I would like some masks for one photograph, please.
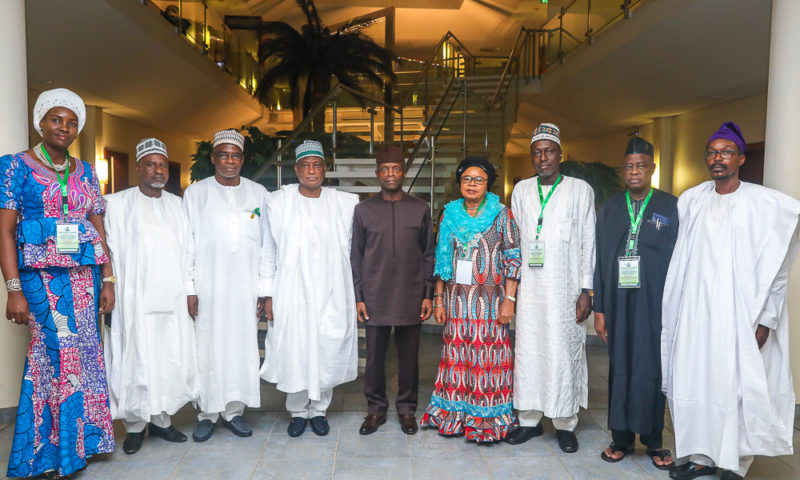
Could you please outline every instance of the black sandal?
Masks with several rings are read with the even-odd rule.
[[[655,462],[655,457],[658,457],[662,462],[668,457],[672,457],[670,450],[666,449],[648,449],[647,454],[652,460],[653,466],[661,470],[671,470],[675,468],[675,464],[674,457],[671,463],[667,464],[662,464],[660,465]]]
[[[605,449],[601,453],[601,459],[607,462],[614,463],[618,462],[625,458],[628,453],[632,453],[636,450],[634,446],[620,446],[613,442],[607,447],[610,448],[613,455],[614,454],[620,452],[624,454],[618,458],[614,458],[606,454]]]

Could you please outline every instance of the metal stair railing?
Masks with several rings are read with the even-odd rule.
[[[374,139],[374,107],[379,106],[390,110],[400,115],[401,137],[402,142],[403,114],[402,109],[371,97],[363,93],[341,84],[337,84],[329,90],[327,94],[314,106],[310,112],[286,138],[282,140],[280,146],[270,156],[265,163],[253,176],[253,180],[258,180],[264,177],[271,168],[282,163],[282,158],[293,145],[294,141],[304,132],[308,130],[314,118],[325,110],[329,104],[333,102],[332,111],[332,127],[331,137],[333,148],[331,154],[334,160],[336,159],[337,131],[337,99],[343,93],[347,93],[360,100],[364,106],[364,110],[370,114],[370,153],[372,152]]]

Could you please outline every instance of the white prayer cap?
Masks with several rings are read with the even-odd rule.
[[[550,123],[542,123],[534,129],[531,141],[532,145],[535,141],[542,140],[549,140],[561,145],[560,138],[560,131],[558,127],[554,124]]]
[[[306,140],[295,149],[296,161],[297,162],[303,158],[310,157],[318,157],[324,159],[324,154],[322,145],[319,141],[311,140]]]
[[[72,111],[78,117],[78,134],[83,129],[86,119],[86,112],[85,105],[81,97],[70,90],[63,88],[57,88],[42,92],[37,99],[33,111],[33,125],[36,131],[43,136],[43,130],[39,124],[49,110],[56,107],[63,107]]]
[[[238,147],[243,151],[244,147],[244,138],[242,134],[235,130],[231,129],[227,130],[223,130],[218,132],[214,135],[213,147],[223,144],[230,144],[234,145]]]
[[[159,140],[151,137],[152,138],[146,138],[139,141],[136,146],[136,161],[138,162],[144,157],[151,154],[160,154],[167,158],[168,158],[167,149],[165,144]]]

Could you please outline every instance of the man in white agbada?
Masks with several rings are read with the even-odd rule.
[[[123,446],[124,453],[131,454],[140,449],[146,425],[151,436],[157,436],[171,442],[185,442],[187,437],[170,423],[170,416],[196,397],[195,337],[193,323],[186,308],[186,266],[190,236],[189,225],[180,198],[163,190],[170,174],[166,145],[154,138],[145,138],[136,145],[136,155],[139,186],[105,196],[107,206],[104,222],[113,268],[117,275],[115,287],[117,301],[112,312],[112,325],[105,329],[104,347],[109,383],[111,409],[113,418],[122,420],[127,433]]]
[[[560,448],[569,453],[577,451],[578,443],[574,430],[577,424],[579,407],[588,407],[588,379],[585,350],[586,328],[585,321],[591,312],[591,290],[593,283],[595,228],[594,191],[585,181],[560,174],[559,167],[562,155],[559,128],[553,124],[543,123],[534,130],[531,142],[531,157],[537,176],[519,182],[514,189],[511,203],[512,212],[519,226],[523,256],[523,266],[517,297],[514,384],[514,406],[518,411],[519,427],[508,434],[504,440],[511,444],[520,444],[542,434],[541,420],[543,416],[551,418],[555,427]]]
[[[191,225],[193,236],[188,302],[190,314],[196,319],[197,356],[199,387],[198,403],[201,410],[193,436],[195,441],[202,442],[211,437],[218,417],[222,414],[222,424],[236,435],[246,437],[252,435],[252,430],[242,417],[245,406],[260,407],[259,351],[257,336],[257,321],[263,310],[266,282],[263,269],[262,244],[265,223],[263,214],[267,191],[263,186],[240,176],[243,160],[244,137],[234,129],[215,133],[212,159],[216,174],[189,186],[184,195],[184,203]]]
[[[287,393],[286,408],[292,417],[288,429],[289,436],[301,436],[308,422],[316,435],[325,435],[330,431],[326,416],[334,387],[357,378],[357,335],[355,301],[350,260],[350,251],[353,213],[358,200],[356,195],[321,186],[325,176],[325,162],[321,143],[314,141],[307,141],[297,147],[295,171],[300,184],[285,186],[270,195],[267,205],[267,217],[270,234],[266,243],[267,255],[268,288],[266,309],[269,325],[265,345],[266,357],[261,369],[262,378],[277,385],[277,389]]]
[[[680,229],[667,276],[663,298],[661,350],[664,394],[668,397],[674,428],[677,457],[690,456],[690,461],[669,473],[673,479],[688,479],[716,473],[717,467],[724,469],[722,479],[732,480],[744,477],[755,455],[791,455],[795,399],[790,368],[787,299],[788,273],[798,249],[798,222],[800,218],[800,202],[777,191],[738,180],[738,170],[744,162],[745,142],[738,125],[727,121],[711,138],[706,146],[705,157],[712,179],[684,192],[678,199]]]

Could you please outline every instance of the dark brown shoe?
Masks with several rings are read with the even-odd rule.
[[[405,434],[410,435],[417,433],[418,429],[418,426],[416,418],[414,414],[400,414],[399,418],[401,426],[401,429]]]
[[[386,415],[384,414],[382,415],[370,413],[366,417],[359,430],[359,434],[364,435],[368,435],[373,433],[377,431],[378,427],[386,422]]]

